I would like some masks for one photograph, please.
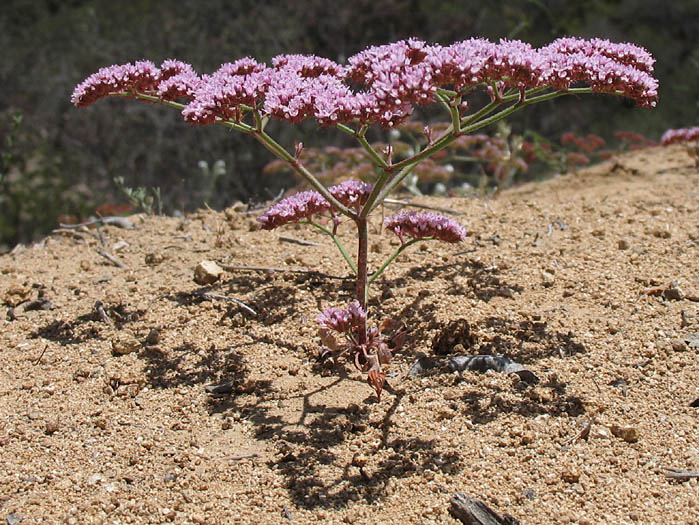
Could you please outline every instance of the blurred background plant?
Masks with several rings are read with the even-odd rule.
[[[0,244],[7,247],[36,238],[56,225],[58,215],[88,216],[100,204],[127,200],[113,179],[121,177],[125,188],[160,188],[163,213],[194,210],[205,203],[219,209],[234,201],[267,200],[295,184],[295,178],[281,171],[259,177],[270,157],[267,151],[238,134],[222,134],[203,128],[185,130],[179,114],[151,105],[111,100],[77,112],[68,99],[76,83],[101,66],[144,58],[158,63],[173,56],[191,63],[201,72],[211,72],[223,62],[249,55],[266,61],[280,53],[311,53],[341,61],[369,45],[387,43],[411,36],[445,44],[474,36],[521,39],[539,47],[560,36],[600,37],[644,45],[657,58],[656,76],[660,81],[660,102],[654,111],[637,111],[630,101],[599,96],[594,104],[580,104],[573,98],[545,103],[508,121],[509,129],[487,129],[492,148],[510,157],[489,167],[486,142],[476,147],[485,155],[476,162],[438,160],[435,165],[425,165],[407,185],[411,192],[451,191],[465,182],[486,192],[508,184],[541,177],[547,174],[546,147],[555,153],[562,133],[573,132],[582,137],[597,134],[609,145],[614,143],[614,129],[628,130],[658,139],[665,129],[685,127],[699,122],[699,46],[699,3],[695,1],[582,0],[576,3],[541,0],[478,3],[455,0],[357,0],[328,6],[327,0],[302,0],[297,2],[238,0],[181,0],[177,2],[85,0],[5,0],[0,18],[1,63],[0,138],[4,154],[13,151],[8,169],[4,156],[0,217]],[[289,150],[297,142],[348,147],[348,138],[313,125],[289,126],[272,121],[273,132]],[[407,137],[395,138],[375,129],[369,141],[394,146],[394,155],[400,155],[400,142],[415,147]],[[415,119],[434,126],[436,115],[431,109],[418,111]],[[13,114],[22,114],[21,128],[13,131]],[[206,171],[200,166],[200,159],[217,159]],[[571,142],[566,150],[590,156]],[[533,151],[539,160],[520,164]],[[19,134],[10,149],[7,138]],[[226,173],[215,170],[219,159]],[[335,166],[332,151],[324,153]],[[541,134],[536,139],[529,129],[535,129]]]
[[[511,126],[504,122],[498,122],[493,135],[479,134],[462,136],[442,151],[422,161],[403,183],[404,189],[414,195],[493,195],[515,183],[573,171],[579,167],[604,160],[616,153],[659,145],[636,132],[618,131],[613,133],[613,139],[609,144],[597,134],[578,135],[573,132],[564,132],[557,143],[527,129],[523,135],[513,134]],[[366,156],[362,148],[329,146],[322,148],[302,148],[298,158],[327,186],[351,179],[374,182],[377,175],[376,168]],[[394,161],[400,161],[423,149],[429,143],[430,137],[443,132],[447,126],[446,122],[430,126],[418,121],[409,121],[388,132],[389,143],[373,143],[372,147],[378,151],[390,151]],[[307,190],[309,186],[284,162],[274,159],[261,170],[267,176],[282,175],[295,178],[294,187]]]
[[[74,182],[68,172],[63,157],[51,149],[44,136],[34,134],[28,127],[22,113],[11,109],[0,113],[0,126],[3,142],[0,152],[0,252],[10,249],[15,245],[33,238],[37,232],[45,232],[55,227],[59,215],[64,214],[82,215],[87,209],[94,205],[90,190],[83,184]]]
[[[125,186],[124,177],[115,177],[113,182],[134,208],[143,210],[147,215],[162,214],[162,204],[160,187],[150,189],[141,186],[133,188]]]

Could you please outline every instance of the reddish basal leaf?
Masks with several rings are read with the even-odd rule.
[[[369,385],[373,387],[376,391],[378,400],[380,400],[380,396],[384,386],[386,379],[386,375],[379,371],[375,370],[371,370],[368,374],[368,380]]]

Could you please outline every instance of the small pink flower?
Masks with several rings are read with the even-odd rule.
[[[327,212],[331,209],[330,203],[322,197],[320,193],[311,190],[298,193],[282,200],[272,206],[261,216],[257,220],[261,225],[262,229],[270,230],[288,223],[296,222],[310,218],[314,215]]]
[[[365,321],[367,314],[361,306],[356,300],[350,304],[346,310],[335,307],[328,307],[318,316],[317,320],[321,327],[341,333],[348,333],[359,327],[362,321]]]
[[[405,243],[407,237],[414,239],[436,239],[452,243],[456,243],[464,240],[467,234],[466,230],[457,222],[447,217],[433,212],[419,213],[412,211],[403,211],[396,215],[387,217],[384,221],[384,227],[393,232]]]
[[[77,106],[87,106],[99,99],[112,94],[139,91],[153,91],[159,80],[160,71],[151,61],[138,61],[133,64],[113,65],[99,70],[87,78],[75,88],[70,101]]]
[[[298,222],[305,219],[309,219],[315,215],[331,211],[332,206],[321,194],[313,190],[298,193],[282,200],[271,207],[261,216],[257,220],[261,225],[262,229],[270,230],[288,223]],[[345,206],[357,210],[367,201],[369,195],[373,189],[373,185],[361,181],[349,180],[328,188],[329,193]]]
[[[345,206],[357,210],[366,203],[369,196],[375,185],[355,180],[349,180],[328,188],[329,193]]]

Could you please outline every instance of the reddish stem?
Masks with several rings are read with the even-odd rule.
[[[357,225],[358,235],[357,273],[355,295],[363,310],[366,311],[366,292],[368,281],[368,222],[366,218],[356,217],[355,220]],[[358,341],[361,346],[367,343],[367,338],[366,319],[363,319],[359,327]]]

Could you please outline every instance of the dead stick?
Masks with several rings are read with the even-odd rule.
[[[664,467],[665,472],[664,474],[666,478],[676,479],[678,480],[687,481],[692,478],[699,478],[699,471],[692,471],[667,467]]]
[[[112,320],[108,315],[104,309],[103,305],[101,301],[97,301],[94,306],[98,314],[102,321],[110,325],[110,326],[114,326],[114,322]]]
[[[258,453],[251,453],[253,454],[249,454],[237,456],[232,456],[224,459],[228,459],[232,461],[237,461],[241,460],[246,459],[256,458],[260,456]]]
[[[393,199],[388,198],[383,201],[388,204],[395,204],[409,207],[413,207],[423,209],[434,210],[453,215],[461,215],[461,213],[445,208],[441,207],[437,207],[409,202]]]
[[[120,268],[125,268],[125,266],[120,260],[104,250],[100,248],[97,248],[97,253],[99,254],[111,262],[111,263]]]
[[[205,298],[214,299],[220,299],[235,303],[236,304],[248,311],[253,315],[257,315],[256,311],[238,299],[220,294],[218,294],[207,292],[194,292],[194,294]]]
[[[310,246],[325,246],[325,244],[301,239],[298,239],[291,237],[279,235],[279,240],[282,241],[301,245]]]
[[[54,234],[67,234],[73,236],[74,238],[81,239],[81,240],[85,238],[87,234],[80,232],[75,231],[71,229],[61,228],[52,230],[53,235]]]
[[[39,356],[34,362],[33,364],[35,365],[39,364],[45,352],[48,347],[48,345],[47,343]]]
[[[572,444],[576,442],[581,439],[587,439],[590,433],[593,422],[593,419],[589,419],[589,420],[585,422],[580,432],[575,435],[564,442],[564,445]]]
[[[330,279],[345,280],[350,279],[350,277],[344,277],[327,274],[314,270],[306,270],[289,268],[289,269],[282,268],[249,266],[243,266],[227,265],[222,263],[218,263],[220,267],[226,271],[262,271],[271,272],[292,273],[316,275],[316,276],[323,277]]]

